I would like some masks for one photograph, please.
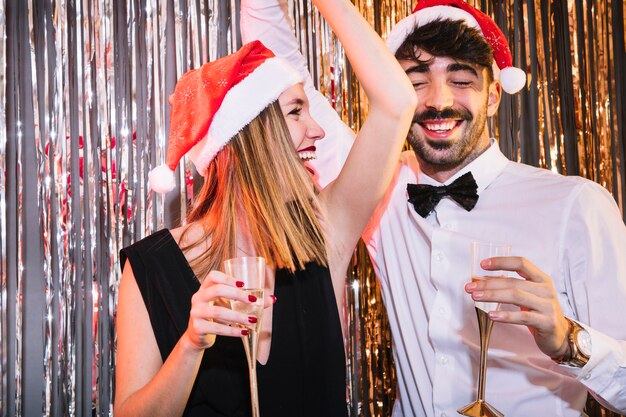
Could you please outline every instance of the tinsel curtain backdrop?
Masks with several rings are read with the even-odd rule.
[[[239,47],[238,0],[0,0],[0,416],[107,416],[112,414],[115,336],[114,323],[119,275],[118,249],[162,227],[173,227],[185,216],[194,192],[194,172],[186,160],[179,171],[179,188],[164,199],[147,193],[147,172],[163,160],[169,125],[168,97],[178,77],[186,71],[230,52]],[[626,183],[625,163],[626,143],[626,65],[624,0],[469,0],[495,18],[509,38],[517,66],[527,70],[530,82],[519,96],[505,97],[491,130],[511,159],[598,181],[612,193],[625,215]],[[346,285],[348,308],[349,405],[354,416],[389,416],[395,388],[389,332],[376,281],[362,249],[358,249]],[[368,109],[339,44],[307,0],[295,0],[289,4],[300,43],[315,79],[346,122],[357,128]],[[367,18],[383,37],[396,21],[411,12],[415,0],[354,0]]]

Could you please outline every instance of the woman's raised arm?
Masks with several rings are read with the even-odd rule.
[[[335,32],[343,46],[354,71],[366,94],[369,102],[369,110],[367,118],[360,130],[346,162],[338,178],[321,192],[320,199],[327,214],[328,232],[331,248],[329,261],[334,265],[333,256],[337,256],[338,266],[346,265],[359,238],[377,204],[382,198],[391,180],[416,107],[416,97],[412,86],[404,71],[382,40],[348,0],[313,0],[316,6]]]

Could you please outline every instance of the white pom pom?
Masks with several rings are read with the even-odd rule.
[[[500,82],[502,87],[504,91],[510,94],[514,94],[521,90],[525,86],[527,81],[527,77],[525,72],[518,68],[514,67],[508,67],[501,70],[500,75]]]
[[[175,188],[175,181],[174,172],[166,165],[160,165],[152,170],[149,174],[149,184],[151,189],[156,192],[162,194],[166,193],[170,191]]]

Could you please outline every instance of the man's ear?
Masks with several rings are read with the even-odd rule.
[[[501,83],[497,80],[495,80],[490,83],[489,87],[488,96],[488,107],[487,112],[489,117],[493,116],[497,112],[501,98],[502,90]]]

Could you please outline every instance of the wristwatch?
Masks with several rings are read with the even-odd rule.
[[[569,324],[569,330],[567,338],[569,348],[569,352],[562,358],[554,359],[558,364],[582,368],[589,360],[591,353],[591,338],[589,332],[576,322],[566,317],[565,318]]]

